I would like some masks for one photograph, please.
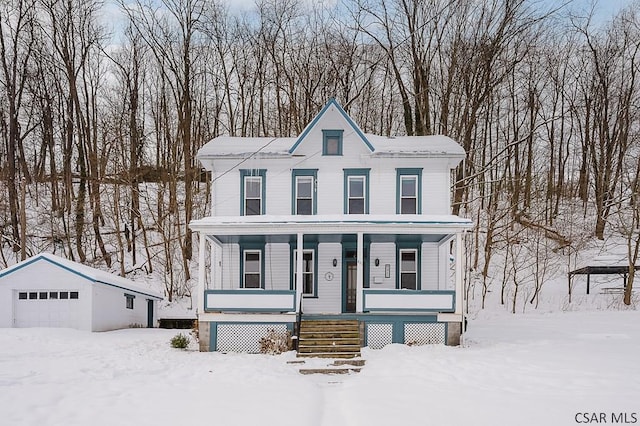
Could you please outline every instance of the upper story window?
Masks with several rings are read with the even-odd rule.
[[[345,182],[344,195],[345,193],[344,213],[349,214],[369,214],[369,169],[345,169]]]
[[[307,169],[303,170],[292,170],[292,214],[297,215],[312,215],[317,213],[316,187],[317,173],[317,169]]]
[[[252,169],[250,170],[240,170],[241,176],[241,215],[258,215],[265,214],[265,192],[266,170],[262,169]]]
[[[330,155],[339,156],[343,155],[343,130],[323,130],[323,148],[322,155]]]
[[[396,212],[398,214],[421,214],[421,180],[422,169],[397,169],[397,189]]]

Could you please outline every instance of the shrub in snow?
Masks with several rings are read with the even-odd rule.
[[[171,346],[171,347],[175,348],[186,349],[190,342],[190,338],[186,335],[184,335],[181,333],[172,338],[170,342]]]
[[[277,332],[273,329],[268,331],[266,336],[260,339],[260,353],[274,355],[282,353],[288,351],[292,349],[292,342],[291,335],[289,331],[283,332]]]

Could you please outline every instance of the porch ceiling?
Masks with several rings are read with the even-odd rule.
[[[211,234],[222,244],[234,243],[238,244],[259,243],[290,243],[295,244],[297,240],[297,234],[257,235],[221,235]],[[448,237],[448,234],[414,234],[410,235],[404,234],[365,234],[364,239],[365,243],[370,242],[374,243],[391,242],[415,242],[419,241],[427,243],[440,242]],[[311,234],[305,233],[304,238],[305,243],[356,243],[357,239],[357,234]]]

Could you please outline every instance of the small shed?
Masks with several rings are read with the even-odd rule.
[[[622,287],[608,287],[603,289],[604,293],[618,292],[622,292],[627,285],[627,279],[629,271],[629,265],[628,258],[624,255],[609,254],[598,256],[593,259],[586,265],[578,268],[568,273],[569,281],[569,290],[571,293],[571,282],[575,275],[586,275],[586,294],[590,294],[591,280],[591,275],[619,275],[622,279]],[[640,265],[634,265],[634,270],[640,270]]]
[[[133,327],[156,327],[157,303],[163,298],[160,294],[137,285],[134,281],[47,253],[42,253],[26,260],[0,271],[0,327],[61,327],[92,331],[103,331]]]

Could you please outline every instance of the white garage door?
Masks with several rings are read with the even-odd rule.
[[[14,327],[55,327],[80,328],[80,306],[79,291],[70,290],[35,290],[19,291],[14,292]]]

